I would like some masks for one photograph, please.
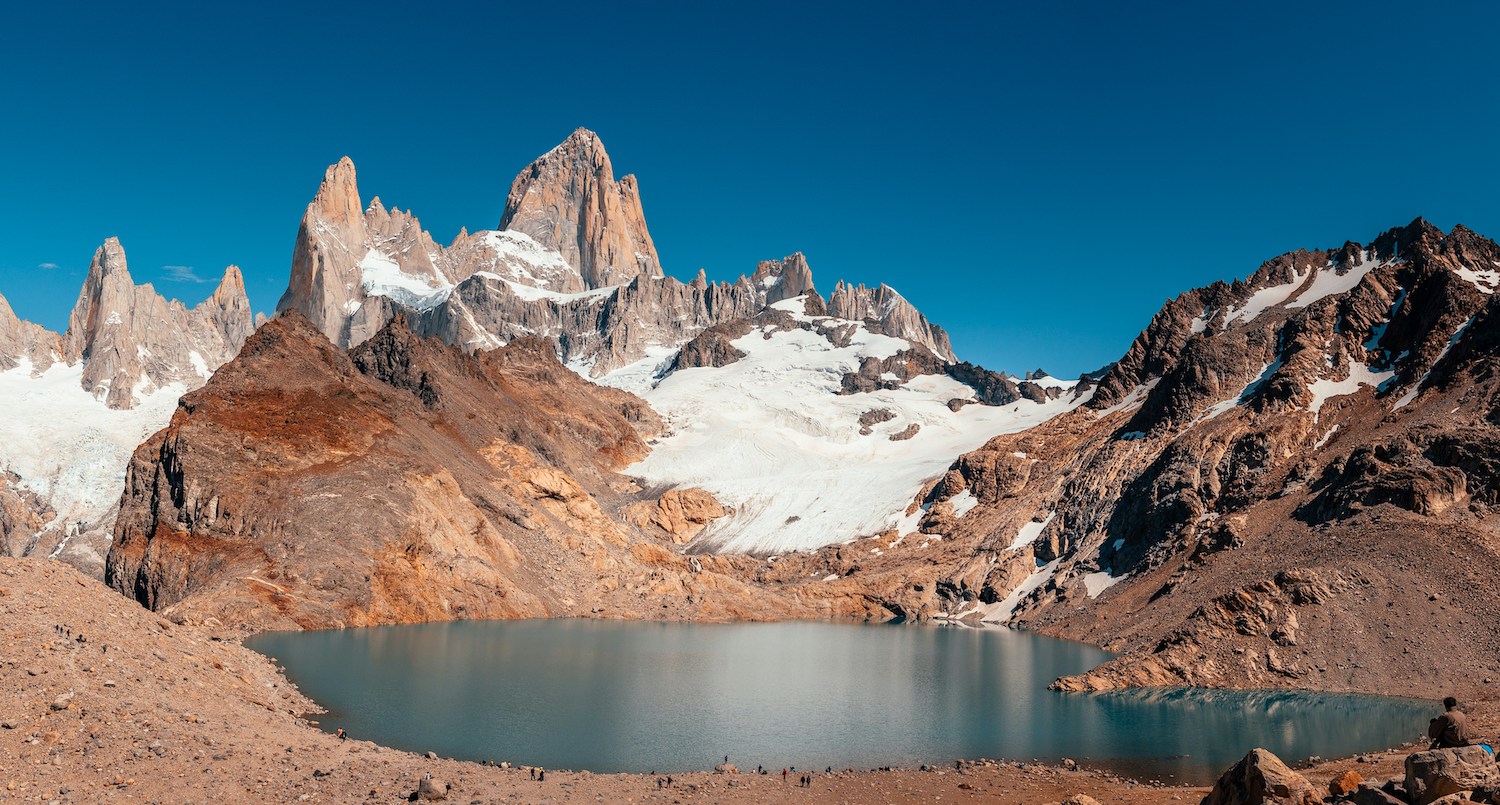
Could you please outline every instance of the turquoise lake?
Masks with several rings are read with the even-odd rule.
[[[328,732],[343,726],[352,736],[399,748],[451,757],[606,772],[664,772],[710,768],[726,756],[741,768],[857,768],[950,763],[954,758],[1073,759],[1144,778],[1193,783],[1210,781],[1254,746],[1263,746],[1290,762],[1314,755],[1331,757],[1378,749],[1419,738],[1436,709],[1431,703],[1383,697],[1292,692],[1233,692],[1180,689],[1081,694],[1051,692],[1045,687],[1058,676],[1085,671],[1111,656],[1091,646],[1005,630],[821,623],[699,624],[573,620],[482,621],[259,635],[245,644],[283,663],[291,680],[330,712],[316,717]]]

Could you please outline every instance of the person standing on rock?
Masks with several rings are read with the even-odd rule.
[[[1457,700],[1450,695],[1443,700],[1445,712],[1429,722],[1428,736],[1433,739],[1430,749],[1464,747],[1472,744],[1473,732],[1466,714],[1459,709]]]

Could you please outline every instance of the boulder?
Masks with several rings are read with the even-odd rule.
[[[739,769],[734,764],[726,763],[722,763],[714,766],[714,772],[717,774],[739,774]]]
[[[1489,752],[1478,746],[1432,750],[1415,753],[1406,758],[1404,787],[1409,799],[1417,805],[1428,805],[1445,796],[1481,786],[1500,783],[1500,772]]]
[[[1289,768],[1271,752],[1257,747],[1234,766],[1226,771],[1200,805],[1317,805],[1322,800],[1307,779]]]
[[[418,801],[439,801],[446,800],[448,795],[448,787],[445,783],[425,776],[419,783],[416,793]]]
[[[1366,783],[1362,783],[1340,801],[1358,805],[1406,805],[1405,801],[1384,790],[1370,785]]]
[[[1330,794],[1335,797],[1347,795],[1357,789],[1364,779],[1359,773],[1353,770],[1349,770],[1340,777],[1329,782],[1329,788]]]

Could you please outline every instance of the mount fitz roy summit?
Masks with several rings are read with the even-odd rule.
[[[713,619],[838,617],[1008,623],[1105,646],[1121,656],[1091,673],[1056,683],[1067,690],[1182,684],[1427,694],[1435,684],[1463,694],[1500,667],[1500,596],[1485,577],[1500,547],[1492,526],[1497,497],[1500,245],[1460,226],[1445,234],[1420,219],[1361,244],[1277,256],[1243,280],[1191,290],[1169,301],[1117,362],[1079,381],[1010,378],[955,360],[945,335],[891,289],[838,285],[824,298],[801,254],[764,263],[734,283],[678,282],[660,267],[633,178],[616,179],[598,138],[582,129],[523,171],[509,190],[500,230],[466,233],[439,247],[410,214],[361,200],[350,161],[331,166],[303,220],[281,309],[130,458],[105,575],[112,587],[173,618],[251,630],[480,617],[574,616]],[[6,512],[42,512],[48,491],[18,472]],[[36,329],[0,320],[7,356],[37,349]],[[35,383],[34,370],[2,376]],[[1450,657],[1441,668],[1412,657]]]

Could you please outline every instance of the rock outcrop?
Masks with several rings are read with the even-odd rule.
[[[957,362],[947,333],[942,328],[931,323],[894,289],[884,284],[872,289],[861,285],[852,285],[839,281],[828,301],[828,314],[836,317],[865,322],[876,331],[921,345],[949,363]]]
[[[61,337],[39,325],[18,318],[5,298],[0,295],[0,372],[11,370],[24,362],[30,365],[32,371],[43,371],[59,358],[63,351]]]

